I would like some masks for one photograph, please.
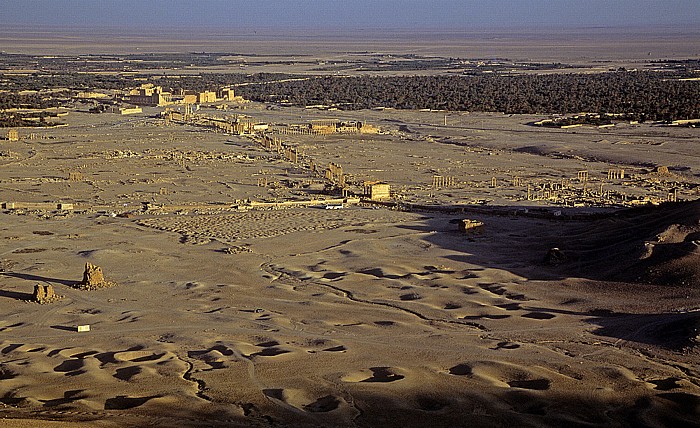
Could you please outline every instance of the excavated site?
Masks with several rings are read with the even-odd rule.
[[[17,422],[39,419],[61,426],[310,426],[505,425],[536,426],[573,425],[696,426],[700,414],[699,333],[700,206],[698,202],[697,130],[660,128],[644,125],[622,130],[579,129],[577,133],[527,127],[532,118],[475,113],[454,115],[452,124],[437,112],[354,112],[380,128],[381,134],[346,136],[278,136],[305,156],[295,162],[255,138],[229,136],[188,125],[168,124],[147,112],[134,116],[70,112],[68,127],[40,130],[34,138],[2,143],[0,194],[5,202],[0,217],[0,310],[2,314],[0,361],[2,415]],[[376,179],[392,186],[392,199],[373,202],[362,194],[338,195],[309,163],[341,165],[347,181],[359,194],[362,182]],[[593,184],[587,194],[577,172],[586,170],[588,183],[600,181],[628,199],[665,198],[674,187],[678,201],[627,208],[603,204]],[[543,198],[532,190],[537,183],[565,181],[572,203]],[[286,120],[255,103],[247,108],[262,121]],[[311,121],[327,113],[287,108],[285,115]],[[313,200],[346,200],[335,210]],[[625,169],[625,177],[608,180],[610,169]],[[650,160],[646,141],[660,142]]]
[[[133,114],[88,113],[88,104],[67,111],[61,127],[20,128],[0,146],[0,426],[93,427],[220,427],[591,426],[699,427],[700,413],[700,128],[620,121],[613,127],[552,128],[532,126],[547,115],[379,109],[344,111],[250,102],[237,107],[252,123],[270,125],[244,136],[221,131],[231,113],[204,104],[194,113],[148,106]],[[279,71],[285,64],[253,65],[255,71]],[[311,132],[316,125],[337,127],[349,132]],[[320,66],[317,60],[303,65],[303,73]]]

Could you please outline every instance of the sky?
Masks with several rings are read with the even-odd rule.
[[[31,29],[52,26],[161,28],[178,27],[231,30],[256,28],[348,30],[357,29],[427,29],[460,30],[491,28],[537,28],[546,27],[561,28],[667,26],[679,28],[700,27],[700,0],[440,0],[0,0],[0,25],[14,24]]]

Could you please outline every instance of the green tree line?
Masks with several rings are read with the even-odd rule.
[[[595,74],[548,74],[544,75],[484,76],[342,77],[323,77],[302,81],[294,81],[239,87],[239,94],[256,101],[271,102],[287,101],[295,105],[333,105],[345,109],[363,109],[379,107],[406,109],[432,109],[441,110],[499,112],[514,114],[554,113],[563,114],[584,112],[628,113],[652,120],[666,120],[700,118],[700,81],[680,80],[669,74],[654,72],[611,72]]]

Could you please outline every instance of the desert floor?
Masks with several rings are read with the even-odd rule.
[[[0,28],[0,44],[3,52],[44,55],[125,54],[210,52],[222,53],[227,58],[245,60],[254,64],[238,64],[232,69],[216,68],[203,71],[228,71],[249,73],[274,72],[320,74],[319,63],[329,66],[349,60],[384,55],[493,60],[506,59],[523,62],[555,62],[585,67],[589,71],[604,71],[622,66],[630,68],[643,67],[647,61],[695,59],[699,54],[697,28],[644,27],[616,29],[596,28],[574,29],[569,28],[529,30],[491,30],[438,31],[421,29],[352,31],[332,30],[305,31],[265,29],[199,29],[195,31],[179,28],[133,29],[106,28],[98,29],[47,27],[40,30],[30,29],[17,25]],[[181,73],[196,72],[192,66],[179,69]],[[280,62],[276,64],[254,65],[261,61]]]
[[[580,169],[602,182],[609,168],[624,168],[630,178],[605,184],[630,197],[665,197],[670,187],[681,185],[679,200],[697,200],[699,130],[630,125],[607,129],[547,130],[526,125],[539,117],[459,113],[445,113],[383,111],[333,112],[331,117],[362,120],[381,127],[383,134],[324,137],[280,136],[318,165],[339,162],[352,181],[386,180],[402,202],[437,206],[488,203],[482,211],[405,211],[369,204],[350,205],[339,211],[311,207],[241,211],[229,208],[245,200],[268,201],[323,198],[324,181],[302,163],[292,164],[248,138],[222,135],[191,126],[166,125],[149,110],[137,116],[70,112],[65,128],[21,130],[21,142],[0,141],[0,201],[23,203],[74,203],[74,210],[20,208],[0,211],[0,379],[1,425],[66,427],[113,426],[697,426],[700,419],[700,356],[697,345],[700,289],[697,276],[669,285],[663,281],[607,281],[601,267],[613,269],[648,241],[663,241],[656,234],[671,230],[692,237],[700,215],[697,205],[688,205],[627,234],[635,218],[592,220],[550,215],[554,209],[572,214],[610,211],[552,205],[551,201],[528,201],[525,188],[509,182],[516,175],[529,183],[574,178]],[[585,256],[562,267],[543,263],[549,247],[565,247],[574,233],[577,241],[601,242],[589,264]],[[243,112],[263,122],[301,123],[330,113],[290,108],[271,110],[251,102]],[[99,265],[115,286],[88,292],[75,288],[87,261]],[[28,302],[35,284],[50,284],[64,299],[47,305]],[[485,222],[481,232],[459,233],[455,222],[465,217]],[[435,189],[431,182],[433,175],[455,176],[455,186]],[[659,164],[672,167],[669,176],[652,175]],[[515,215],[526,208],[543,214],[536,216]],[[697,265],[698,249],[683,255]],[[76,333],[75,326],[87,324],[91,331]]]

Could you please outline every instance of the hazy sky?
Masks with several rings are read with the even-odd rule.
[[[655,25],[679,27],[700,26],[700,0],[442,0],[5,0],[0,0],[0,24],[20,24],[33,29],[42,25],[159,27],[182,26],[207,29],[304,28],[333,29],[431,28],[438,29],[456,29],[552,26],[556,27],[625,26]]]

